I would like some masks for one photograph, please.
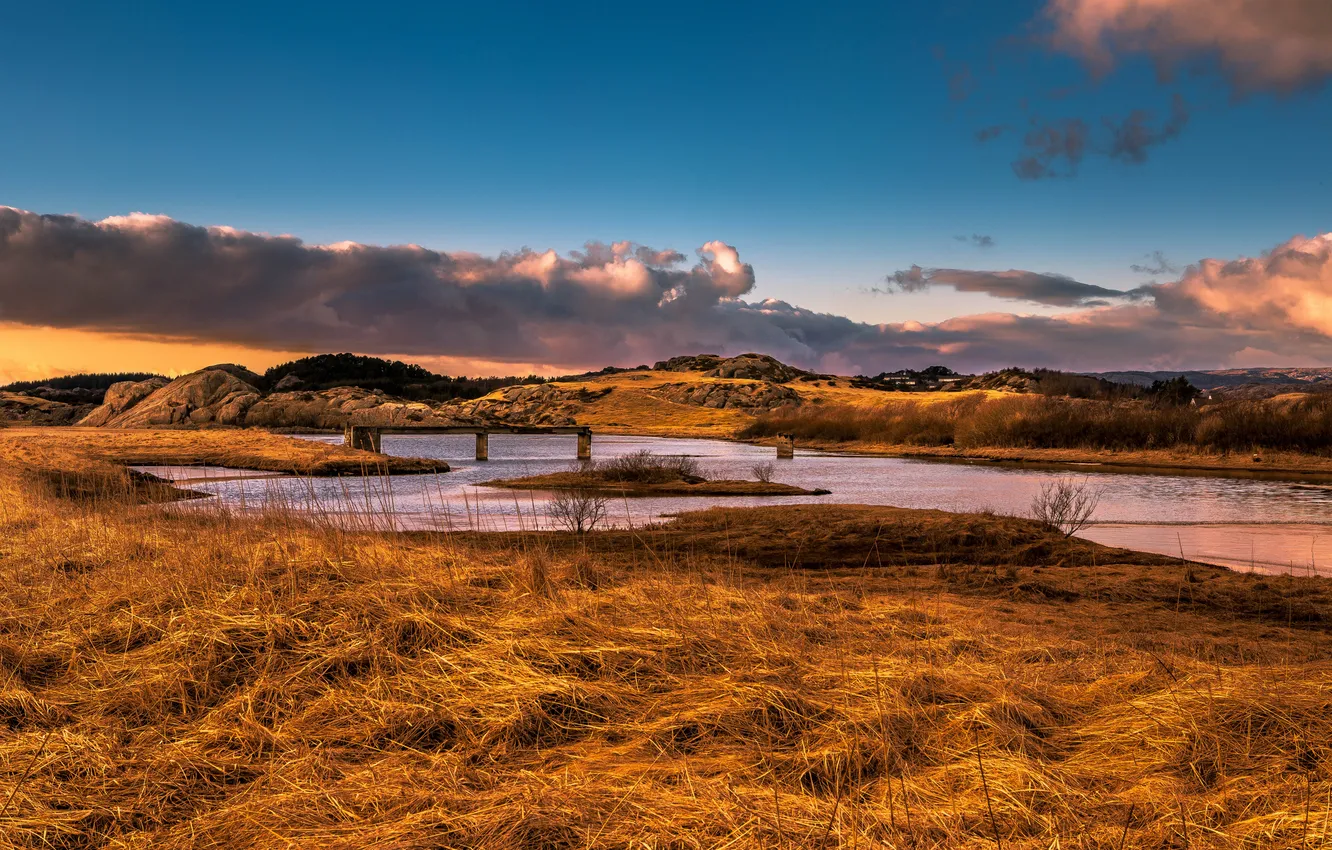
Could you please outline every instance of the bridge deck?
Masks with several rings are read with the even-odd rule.
[[[382,434],[473,434],[476,438],[476,460],[483,461],[488,459],[488,437],[492,434],[553,435],[568,435],[577,436],[577,457],[581,460],[589,460],[591,455],[592,429],[586,426],[532,426],[510,425],[444,426],[400,426],[386,427],[349,424],[344,427],[344,444],[350,448],[382,453]]]

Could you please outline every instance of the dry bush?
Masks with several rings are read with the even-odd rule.
[[[1078,481],[1068,477],[1043,483],[1039,492],[1032,500],[1031,511],[1033,518],[1067,537],[1071,537],[1091,523],[1102,494],[1101,490],[1091,486],[1086,480]]]
[[[596,476],[602,480],[623,483],[667,483],[676,481],[702,478],[700,467],[696,459],[685,455],[659,455],[647,450],[642,450],[595,463],[592,468]]]
[[[762,483],[771,483],[775,475],[776,467],[774,463],[770,462],[755,463],[751,468],[751,472],[755,479]]]
[[[609,501],[607,496],[601,492],[587,489],[576,488],[556,490],[547,507],[548,516],[556,528],[576,534],[584,534],[593,530],[606,519]]]

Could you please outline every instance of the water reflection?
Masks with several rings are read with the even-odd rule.
[[[1103,492],[1095,526],[1082,536],[1112,545],[1177,556],[1182,546],[1185,557],[1270,571],[1332,569],[1332,526],[1325,530],[1319,524],[1332,522],[1332,486],[1251,479],[1018,468],[799,451],[793,460],[778,462],[777,480],[808,488],[823,487],[834,492],[826,497],[680,497],[612,500],[611,521],[618,525],[644,523],[673,513],[716,505],[743,506],[810,502],[876,504],[961,511],[986,510],[1024,515],[1040,486],[1054,477],[1083,475]],[[545,528],[547,494],[499,490],[478,486],[487,480],[565,470],[574,463],[576,437],[540,435],[491,435],[489,462],[473,461],[474,441],[470,435],[385,435],[382,448],[389,454],[444,459],[454,468],[449,474],[370,479],[209,479],[189,486],[214,494],[229,505],[251,507],[278,502],[327,513],[350,514],[401,528],[507,530]],[[723,441],[597,436],[593,455],[603,458],[646,449],[663,454],[686,454],[697,457],[710,477],[752,478],[752,465],[773,459],[773,449]],[[311,436],[317,440],[338,441],[341,437]]]

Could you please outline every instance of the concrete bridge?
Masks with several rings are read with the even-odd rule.
[[[592,430],[585,426],[450,426],[446,427],[430,426],[415,427],[411,426],[377,427],[349,424],[344,427],[344,446],[382,454],[381,439],[383,434],[476,434],[476,461],[488,461],[488,438],[490,434],[577,435],[577,459],[588,461],[591,457]]]

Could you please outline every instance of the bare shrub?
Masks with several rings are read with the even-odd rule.
[[[582,534],[592,531],[597,525],[605,520],[607,513],[608,498],[603,494],[587,489],[560,490],[552,499],[548,508],[548,514],[555,527],[577,534]]]
[[[664,483],[679,480],[698,479],[702,477],[697,459],[683,455],[660,456],[646,449],[606,460],[596,465],[595,470],[598,476],[609,481],[635,483]]]
[[[1092,487],[1085,481],[1079,481],[1069,478],[1061,478],[1042,485],[1040,492],[1033,498],[1031,509],[1033,518],[1069,537],[1090,524],[1099,503],[1102,491]]]
[[[772,482],[775,472],[775,464],[771,462],[764,462],[756,464],[751,467],[751,472],[757,481],[766,484]]]

